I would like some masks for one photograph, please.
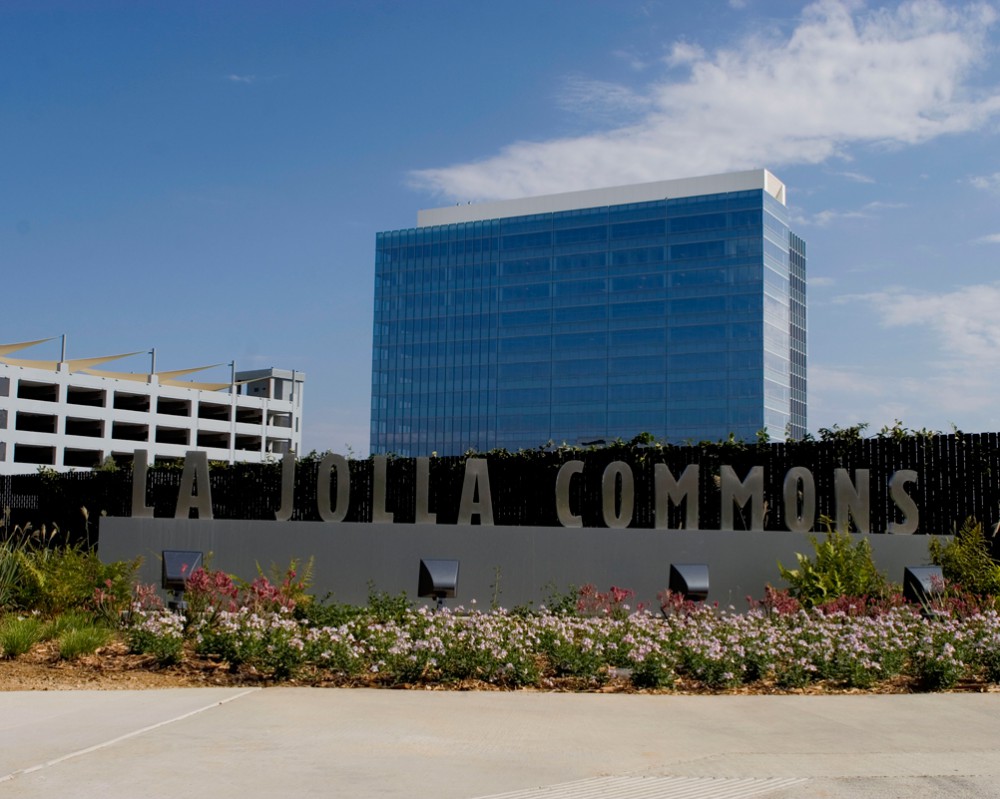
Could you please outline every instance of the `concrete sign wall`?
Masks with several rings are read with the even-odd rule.
[[[142,556],[141,581],[160,585],[160,554],[165,548],[211,552],[211,566],[249,581],[257,576],[257,568],[285,570],[292,559],[314,562],[312,593],[321,598],[329,592],[339,602],[364,603],[371,582],[377,590],[416,596],[420,558],[460,560],[457,598],[448,604],[488,608],[496,593],[501,606],[509,608],[530,602],[537,606],[551,592],[591,583],[604,592],[613,585],[635,591],[637,600],[655,606],[656,595],[667,587],[670,563],[707,563],[710,571],[710,601],[744,610],[746,596],[762,597],[765,584],[781,585],[777,562],[793,568],[796,552],[813,554],[808,536],[799,533],[730,531],[477,526],[460,525],[294,522],[106,517],[101,522],[99,553],[105,562]],[[878,567],[894,582],[901,582],[904,566],[927,564],[929,536],[868,535]]]

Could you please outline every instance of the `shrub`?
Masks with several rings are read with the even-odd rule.
[[[297,604],[294,610],[294,617],[312,628],[335,627],[340,627],[365,615],[367,609],[354,605],[332,602],[328,594],[323,600]]]
[[[42,626],[39,620],[33,617],[26,617],[8,616],[0,625],[0,651],[4,658],[15,658],[28,652],[42,637]]]
[[[740,639],[739,620],[721,613],[716,621],[712,617],[713,611],[707,608],[695,612],[686,617],[673,617],[681,621],[677,645],[678,673],[686,677],[698,680],[710,688],[717,689],[732,688],[744,681],[746,668],[746,651]]]
[[[302,629],[288,611],[256,613],[247,607],[235,612],[221,611],[211,620],[196,621],[194,626],[196,651],[201,655],[217,657],[229,663],[233,669],[245,665],[278,679],[284,679],[293,675],[305,660],[305,643]]]
[[[20,576],[14,598],[14,605],[39,611],[46,615],[56,615],[72,609],[85,609],[93,611],[110,607],[115,609],[113,613],[127,608],[130,599],[134,577],[140,563],[139,559],[106,564],[102,562],[95,551],[78,546],[56,548],[20,549],[19,554]]]
[[[163,601],[159,594],[159,589],[155,584],[149,583],[139,583],[134,587],[132,602],[130,608],[130,613],[147,613],[156,612],[164,610],[165,606]]]
[[[765,586],[765,594],[763,599],[757,600],[750,596],[746,597],[748,605],[751,609],[757,609],[778,615],[787,615],[797,613],[801,608],[801,603],[791,595],[788,589],[777,589],[769,584]]]
[[[665,589],[657,594],[657,596],[662,614],[666,617],[673,615],[689,615],[697,611],[701,608],[706,607],[704,603],[689,599],[681,592],[674,592],[669,589]],[[712,607],[717,607],[717,603],[714,603]]]
[[[110,631],[105,627],[90,625],[91,626],[73,628],[68,630],[58,637],[59,657],[66,660],[73,660],[87,654],[92,654],[107,643],[111,636]]]
[[[543,604],[545,610],[549,613],[557,615],[572,615],[576,613],[580,590],[573,584],[568,585],[565,590],[561,590],[553,583],[548,583],[543,588],[546,592]]]
[[[675,681],[675,675],[672,661],[661,652],[650,652],[644,654],[640,659],[636,660],[632,670],[631,681],[636,688],[662,689],[671,687]]]
[[[395,596],[383,591],[375,591],[374,583],[368,583],[367,611],[379,622],[384,623],[392,621],[401,622],[413,608],[413,603],[409,600],[404,591]]]
[[[608,617],[618,619],[625,619],[631,611],[630,602],[634,597],[634,591],[613,586],[607,593],[599,592],[593,584],[587,584],[579,589],[576,607],[577,613],[582,616]],[[638,609],[642,609],[641,603]]]
[[[18,525],[10,526],[9,522],[10,508],[6,507],[0,517],[0,609],[13,606],[17,600],[22,580],[23,564],[23,553],[29,550],[40,541],[44,542],[44,528],[40,531],[33,531],[30,523],[23,527]]]
[[[960,585],[966,590],[980,597],[993,597],[1000,596],[1000,566],[993,559],[990,553],[990,544],[987,540],[981,523],[970,518],[963,525],[950,542],[944,543],[937,537],[931,537],[929,544],[929,551],[932,562],[940,566],[946,580]]]
[[[188,606],[187,614],[189,619],[196,619],[222,612],[235,612],[238,608],[239,589],[231,576],[219,570],[210,570],[200,566],[192,572],[186,583],[185,600]]]
[[[126,632],[126,638],[130,649],[134,654],[151,654],[159,665],[169,665],[179,662],[182,656],[184,639],[184,617],[179,614],[162,610],[149,613],[137,612],[132,615],[131,623]]]
[[[258,578],[248,585],[243,586],[244,596],[244,604],[257,604],[258,610],[272,610],[277,611],[283,608],[293,610],[299,606],[310,604],[314,598],[307,592],[312,582],[313,559],[309,559],[303,567],[296,558],[291,561],[288,568],[283,572],[275,568],[271,570],[270,580],[258,566]]]
[[[954,687],[966,672],[966,661],[960,637],[956,637],[953,630],[936,628],[924,636],[913,655],[912,662],[913,673],[922,689],[929,691],[945,690]]]
[[[305,592],[311,579],[312,562],[307,564],[301,576],[297,573],[298,563],[294,560],[279,582],[270,580],[258,567],[258,577],[251,582],[236,580],[230,575],[218,570],[211,570],[200,567],[192,572],[186,583],[185,600],[188,606],[188,619],[198,619],[206,615],[212,616],[221,612],[233,613],[244,607],[260,613],[294,610],[298,605],[311,605],[311,597]]]
[[[357,628],[353,621],[339,626],[318,626],[308,629],[304,639],[306,660],[337,675],[346,676],[356,676],[365,670],[365,652],[358,639]]]
[[[863,538],[856,545],[849,534],[830,529],[822,542],[810,536],[814,554],[813,558],[797,552],[798,569],[787,569],[779,562],[779,570],[782,577],[789,585],[789,593],[805,607],[810,608],[844,596],[859,597],[883,597],[890,593],[890,586],[884,575],[878,571],[873,561],[870,544]]]
[[[890,613],[893,609],[902,607],[907,604],[901,592],[890,589],[881,594],[860,596],[846,595],[830,600],[816,606],[817,610],[826,615],[841,614],[853,617],[881,617]]]
[[[604,682],[608,677],[609,654],[607,646],[609,629],[622,624],[620,620],[568,617],[549,614],[538,617],[538,623],[536,651],[545,656],[549,667],[555,676],[565,676],[583,678],[591,681]]]
[[[465,679],[483,680],[497,685],[516,686],[536,684],[539,677],[539,667],[533,647],[528,642],[532,639],[530,625],[526,624],[523,617],[513,616],[502,609],[488,613],[474,612],[468,615],[434,614],[433,620],[428,619],[425,636],[415,641],[415,648],[430,648],[432,659],[427,665],[434,667],[433,658],[438,661],[439,673],[442,679],[458,681]]]
[[[21,577],[22,566],[20,551],[23,547],[17,542],[3,540],[0,544],[0,609],[12,606],[18,593]]]
[[[41,633],[42,639],[47,641],[59,638],[68,631],[94,626],[94,616],[86,611],[74,609],[65,612],[48,620],[43,624]]]
[[[976,659],[982,668],[986,680],[991,683],[1000,683],[1000,631],[996,624],[998,617],[996,611],[989,611],[980,618],[984,622],[977,638],[976,647]]]

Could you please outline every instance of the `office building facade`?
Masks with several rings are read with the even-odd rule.
[[[410,456],[521,448],[632,437],[643,431],[670,442],[754,438],[761,429],[778,441],[806,433],[806,358],[805,243],[790,231],[784,184],[764,169],[747,172],[420,211],[416,228],[378,233],[376,246],[371,435],[371,452]]]

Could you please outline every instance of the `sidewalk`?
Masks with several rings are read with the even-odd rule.
[[[100,796],[104,799],[209,795],[216,799],[296,796],[405,797],[468,799],[506,794],[510,799],[718,797],[1000,797],[1000,694],[940,694],[897,696],[685,696],[309,689],[305,688],[203,689],[135,692],[0,692],[0,798]]]

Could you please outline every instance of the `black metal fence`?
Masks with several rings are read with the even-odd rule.
[[[665,463],[677,478],[690,463],[700,465],[699,517],[701,529],[719,529],[721,516],[720,467],[729,464],[741,481],[754,466],[764,467],[765,530],[787,530],[783,491],[785,475],[793,467],[807,467],[815,480],[817,517],[835,517],[834,470],[845,468],[853,479],[857,469],[870,471],[870,524],[872,532],[884,532],[902,513],[890,496],[888,481],[898,470],[914,470],[918,479],[905,487],[919,510],[919,533],[948,533],[970,516],[991,527],[1000,521],[1000,440],[996,433],[755,444],[707,444],[690,447],[664,447],[623,444],[594,449],[487,453],[489,479],[496,525],[558,526],[555,497],[556,473],[569,460],[583,461],[583,471],[571,481],[570,505],[588,527],[602,527],[602,479],[605,468],[614,461],[628,463],[634,478],[635,506],[631,527],[654,527],[654,467]],[[50,473],[0,477],[0,504],[6,513],[8,525],[55,526],[76,541],[95,540],[101,515],[129,516],[132,502],[132,473],[121,469],[56,475]],[[273,519],[281,503],[281,464],[213,465],[209,473],[214,517],[221,519]],[[465,470],[465,458],[436,458],[430,460],[429,507],[441,525],[457,521]],[[416,460],[389,458],[387,468],[385,507],[399,524],[414,522],[416,502]],[[181,480],[180,469],[153,467],[147,473],[146,500],[157,516],[174,517]],[[350,461],[350,500],[346,521],[369,521],[372,517],[373,460]],[[296,467],[293,520],[320,520],[317,499],[318,460],[301,460]],[[733,513],[734,528],[749,527],[750,508]],[[671,505],[668,526],[682,527],[683,509]],[[331,495],[336,497],[336,475],[333,471]]]

